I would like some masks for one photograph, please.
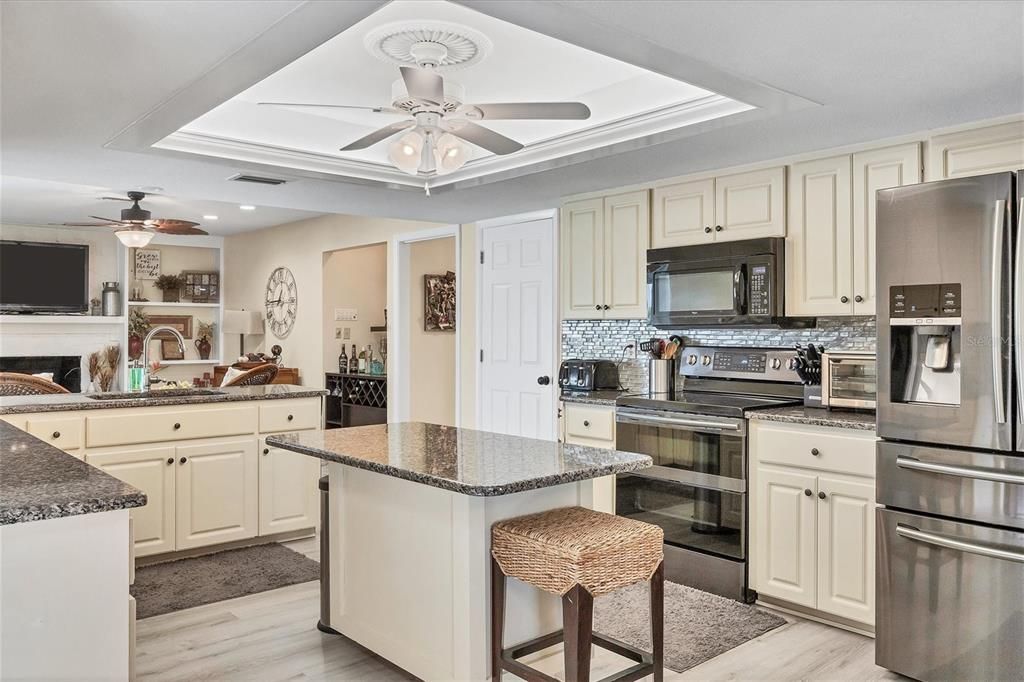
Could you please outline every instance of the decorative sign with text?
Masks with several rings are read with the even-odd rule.
[[[136,280],[155,280],[161,275],[161,251],[154,249],[146,249],[136,248],[135,253],[134,269]]]

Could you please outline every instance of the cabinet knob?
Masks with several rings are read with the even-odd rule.
[[[821,451],[817,448],[812,448],[809,453],[813,455],[814,456],[819,456]]]
[[[600,304],[599,304],[595,306],[595,309],[600,311],[602,309]]]
[[[717,225],[715,226],[715,230],[716,232],[720,232],[724,229],[722,225]]]
[[[584,427],[588,427],[590,426],[590,422],[587,420],[583,420],[585,421],[583,423]]]
[[[287,421],[292,421],[294,418],[295,417],[291,414],[287,415]]]
[[[607,304],[603,305],[603,307],[604,310],[609,310],[610,308],[611,307]]]
[[[187,462],[187,458],[185,457],[181,457],[179,461],[181,463],[179,464],[184,464]]]
[[[827,498],[826,493],[822,492],[819,492],[818,495],[819,499],[824,500]]]
[[[856,301],[854,302],[860,303],[864,302],[864,300],[863,296],[860,295],[856,295],[854,300]]]
[[[54,431],[52,434],[52,438],[54,439],[58,439],[60,436],[61,435],[59,431]]]
[[[269,448],[264,448],[262,452],[263,455],[268,455],[269,453]]]
[[[809,497],[812,496],[812,491],[809,489],[805,489],[804,491],[804,495]]]
[[[173,429],[175,430],[179,430],[181,428],[181,424],[179,423],[174,423],[173,425]]]
[[[166,460],[167,465],[171,465],[174,463],[174,459],[175,458],[171,457]]]
[[[705,226],[704,231],[706,233],[710,233],[712,232],[712,228],[709,226]]]
[[[841,300],[842,303],[848,303],[849,301],[849,297],[847,296],[842,296],[840,300]]]

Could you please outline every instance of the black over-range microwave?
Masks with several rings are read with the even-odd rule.
[[[647,250],[647,286],[648,320],[655,327],[675,329],[688,327],[735,326],[809,327],[815,324],[814,318],[786,318],[785,313],[785,259],[784,238],[763,238],[738,241]]]

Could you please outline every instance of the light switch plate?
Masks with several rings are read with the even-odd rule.
[[[357,309],[351,308],[334,308],[334,321],[354,321],[358,320],[358,313]]]
[[[348,340],[352,339],[351,338],[351,328],[347,327],[345,327],[343,331],[343,339]]]
[[[342,329],[340,328],[336,328],[335,331],[335,339],[341,339],[342,337]]]

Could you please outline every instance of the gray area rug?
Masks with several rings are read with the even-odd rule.
[[[664,599],[664,665],[675,672],[683,672],[786,623],[782,617],[729,599],[666,581]],[[640,583],[595,599],[594,630],[647,651],[651,649],[649,597],[648,583]]]
[[[137,618],[142,619],[193,607],[319,579],[319,563],[282,545],[277,543],[223,551],[203,556],[172,561],[138,568],[130,592],[136,598]]]

